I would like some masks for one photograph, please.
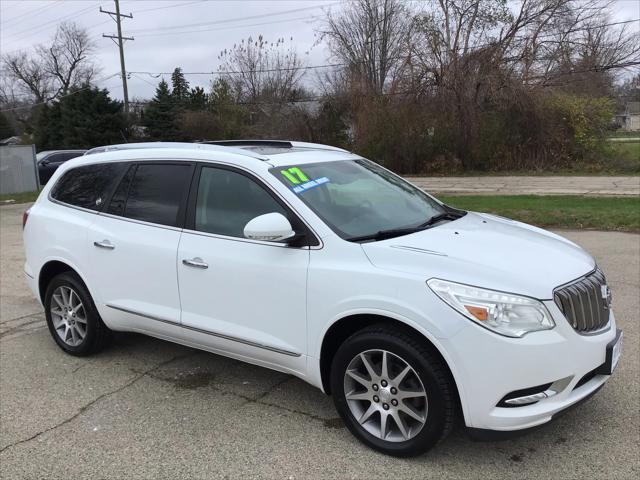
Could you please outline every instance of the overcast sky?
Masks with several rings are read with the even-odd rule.
[[[328,10],[342,7],[334,0],[120,0],[121,13],[133,13],[133,19],[123,19],[123,35],[132,36],[136,39],[125,43],[125,52],[127,72],[170,72],[178,65],[186,72],[207,72],[217,70],[219,65],[217,58],[220,51],[247,37],[261,34],[268,40],[275,40],[279,37],[291,38],[307,65],[319,65],[327,63],[328,53],[324,45],[316,45],[315,31],[318,27],[318,21]],[[110,0],[0,0],[0,53],[20,49],[27,49],[33,45],[48,42],[61,21],[74,21],[86,28],[97,44],[97,61],[102,69],[100,80],[120,72],[117,46],[101,34],[115,34],[115,24],[108,15],[99,12],[99,8],[114,10],[114,2]],[[129,97],[150,98],[160,78],[146,74],[131,74],[129,81]],[[616,22],[640,18],[640,0],[616,0],[612,14]],[[108,88],[114,98],[123,98],[120,77],[112,77],[98,82],[99,86]],[[201,85],[208,91],[211,77],[203,75],[187,75],[192,86]],[[637,31],[640,22],[632,25]]]

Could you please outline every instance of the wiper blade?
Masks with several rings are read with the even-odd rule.
[[[463,216],[468,212],[446,211],[430,218],[425,222],[417,226],[411,227],[382,230],[372,234],[349,238],[346,240],[355,242],[368,241],[377,241],[413,233],[424,230],[436,223],[442,220],[455,220]]]
[[[426,228],[442,220],[455,220],[459,218],[464,215],[456,212],[445,212],[435,215],[425,222],[419,226],[422,228]]]
[[[417,232],[425,228],[421,226],[415,227],[394,229],[382,230],[372,234],[355,237],[348,238],[347,240],[356,242],[372,240],[381,240],[395,237]]]

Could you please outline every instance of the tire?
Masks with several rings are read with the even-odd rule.
[[[427,451],[445,438],[453,428],[456,416],[457,396],[449,370],[439,356],[435,355],[426,343],[417,339],[398,329],[382,325],[366,328],[352,335],[339,347],[332,361],[330,382],[335,406],[350,431],[366,445],[385,454],[401,457],[417,456]],[[382,368],[385,355],[388,375],[383,375]],[[387,418],[383,434],[382,420],[383,414]],[[363,357],[374,373],[367,369]],[[402,430],[395,418],[404,424]],[[366,418],[361,425],[359,419]],[[405,372],[403,377],[399,372]]]
[[[59,347],[67,353],[76,356],[86,356],[100,351],[110,340],[111,332],[103,322],[87,289],[80,277],[73,272],[64,272],[53,278],[47,287],[44,304],[47,324],[52,337]],[[65,306],[72,309],[68,310]]]

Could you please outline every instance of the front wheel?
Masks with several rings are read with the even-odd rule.
[[[381,326],[367,328],[351,336],[340,346],[333,360],[331,374],[331,385],[335,406],[352,433],[367,445],[386,454],[405,457],[418,455],[427,451],[444,438],[451,431],[454,421],[456,399],[449,371],[440,359],[423,343],[398,330]]]

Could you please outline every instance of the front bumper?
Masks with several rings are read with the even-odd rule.
[[[597,371],[607,360],[606,356],[607,346],[616,336],[616,327],[614,313],[610,312],[609,324],[604,331],[593,335],[581,335],[572,328],[554,303],[550,301],[545,303],[556,323],[556,327],[551,330],[531,333],[522,338],[511,338],[503,337],[472,324],[447,341],[445,347],[455,368],[454,374],[460,395],[466,425],[474,429],[500,431],[512,431],[530,428],[546,423],[555,415],[595,393],[611,376],[602,374]],[[555,395],[529,405],[508,408],[497,406],[501,399],[511,392],[546,384],[563,385]]]

